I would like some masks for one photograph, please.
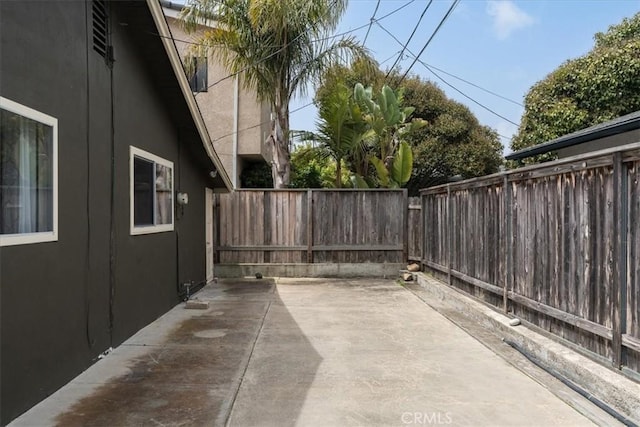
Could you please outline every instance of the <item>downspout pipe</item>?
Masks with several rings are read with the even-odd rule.
[[[234,126],[233,133],[232,163],[232,167],[233,183],[234,188],[238,188],[238,143],[239,121],[239,76],[236,76],[234,80],[234,101],[233,110],[234,114],[233,125]]]

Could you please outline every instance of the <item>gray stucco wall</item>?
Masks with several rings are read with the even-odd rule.
[[[158,38],[151,35],[141,41],[142,29],[118,25],[119,19],[124,20],[130,8],[147,8],[144,2],[116,2],[113,7],[113,42],[116,61],[111,70],[87,42],[91,37],[87,17],[91,17],[90,2],[46,1],[4,2],[0,3],[0,95],[57,118],[59,125],[59,225],[57,242],[0,247],[0,321],[1,353],[0,424],[5,424],[54,391],[97,360],[97,356],[109,347],[117,345],[178,303],[177,286],[179,282],[205,280],[204,195],[207,180],[203,166],[203,152],[193,140],[183,141],[185,123],[177,123],[172,105],[159,95],[163,89],[157,79],[158,70],[167,70],[168,58],[152,63],[140,49],[140,43],[160,43]],[[131,237],[129,229],[129,148],[131,144],[174,162],[175,189],[188,192],[190,202],[175,222],[175,231]]]
[[[238,85],[238,107],[237,162],[235,179],[233,173],[234,135],[234,99],[236,95],[235,79],[225,77],[230,74],[220,63],[209,57],[208,62],[208,82],[210,86],[207,92],[198,93],[196,99],[205,121],[217,153],[220,157],[227,172],[239,188],[241,175],[245,159],[263,160],[270,164],[271,160],[270,146],[264,142],[270,130],[270,108],[268,103],[261,103],[257,101],[255,92],[245,89],[241,81]],[[187,34],[175,17],[177,12],[170,9],[165,9],[169,14],[167,21],[175,38],[176,45],[181,54],[185,55],[191,46],[187,41],[194,40],[201,36],[205,28],[201,26],[195,34]]]

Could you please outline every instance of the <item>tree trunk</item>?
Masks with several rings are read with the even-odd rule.
[[[289,116],[288,105],[286,105],[275,108],[275,116],[272,122],[271,133],[266,142],[271,146],[272,164],[272,175],[274,188],[279,189],[288,188],[290,177],[290,163],[289,140]]]
[[[341,158],[336,158],[336,188],[341,188],[341,183],[342,185],[341,178]]]

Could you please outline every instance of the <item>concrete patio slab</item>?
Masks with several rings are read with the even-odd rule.
[[[584,426],[616,423],[605,415],[586,417],[550,392],[559,385],[537,382],[438,313],[405,288],[390,280],[230,279],[204,289],[196,297],[210,303],[207,310],[188,310],[180,305],[144,329],[56,393],[13,422],[11,426],[142,426],[151,425],[254,426],[430,425],[515,426],[539,425]]]

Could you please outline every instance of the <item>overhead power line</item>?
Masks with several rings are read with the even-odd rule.
[[[363,40],[363,45],[366,45],[366,41],[367,39],[372,26],[375,20],[375,16],[378,10],[380,4],[380,0],[377,0],[377,2],[373,13],[371,18],[370,19],[369,26],[365,35],[364,42]]]
[[[463,96],[482,108],[495,115],[512,124],[517,127],[518,124],[502,115],[498,113],[467,95],[457,88],[448,82],[428,66],[421,61],[420,61],[423,66],[446,85],[448,86]]]
[[[222,82],[238,75],[250,68],[261,63],[274,56],[286,48],[290,44],[296,41],[296,40],[305,34],[301,33],[290,42],[284,45],[279,49],[272,53],[260,59],[238,71],[227,75],[219,79],[207,86],[207,90],[221,83]],[[370,24],[365,24],[361,26],[338,34],[337,34],[323,38],[312,40],[312,43],[318,42],[335,38],[354,32],[365,27]],[[416,0],[410,0],[383,16],[375,20],[376,23],[398,12],[415,1]],[[177,39],[171,36],[175,45]]]
[[[459,93],[463,96],[476,104],[482,108],[518,127],[519,125],[484,105],[467,95],[440,76],[433,71],[430,66],[423,61],[417,58],[417,61],[444,83]],[[378,24],[380,28],[392,37],[398,44],[402,45],[402,42],[395,37],[390,31],[380,24]],[[507,99],[486,89],[482,89],[488,92],[500,97],[500,98]],[[412,51],[407,48],[407,52],[416,58],[416,55]],[[516,101],[508,100],[512,102]],[[478,87],[480,86],[474,85]]]
[[[392,71],[395,67],[402,59],[405,50],[415,34],[423,18],[433,1],[434,0],[429,0],[429,1],[424,9],[407,41],[403,46],[396,60],[390,68],[385,77],[385,81],[387,79]]]
[[[267,121],[264,121],[257,124],[240,129],[236,132],[231,132],[212,139],[212,142],[216,142],[227,137],[232,136],[237,133],[239,133],[259,127],[266,124],[270,124],[271,120]],[[314,104],[312,101],[308,103],[294,109],[289,112],[291,114],[295,113],[310,106]]]
[[[426,49],[453,11],[459,2],[461,0],[454,0],[452,4],[436,28],[430,37],[416,56],[413,62],[405,72],[400,81],[401,83],[405,79],[411,69],[415,64],[419,58]]]
[[[402,53],[402,50],[401,50],[394,53],[389,57],[378,64],[380,66],[389,61],[398,55]]]
[[[475,83],[469,81],[446,71],[432,65],[428,64],[421,60],[418,61],[424,66],[427,67],[427,66],[457,79],[464,82],[485,92],[507,101],[508,101],[521,107],[524,107],[521,103],[501,95],[495,92],[485,88]],[[382,25],[378,24],[382,30],[395,40],[398,44],[402,45],[402,42],[392,33]],[[415,58],[416,55],[413,52],[407,48],[407,52]]]
[[[313,42],[317,42],[331,39],[339,37],[358,31],[371,25],[372,23],[371,21],[369,22],[341,33],[336,34],[322,38],[314,40]],[[410,0],[393,10],[379,18],[373,20],[376,22],[386,19],[388,17],[393,15],[411,4],[417,0]]]
[[[501,95],[488,89],[482,87],[474,83],[446,71],[430,64],[424,63],[420,61],[424,66],[427,66],[456,79],[476,88],[509,102],[521,107],[525,107],[519,102],[511,99]]]

